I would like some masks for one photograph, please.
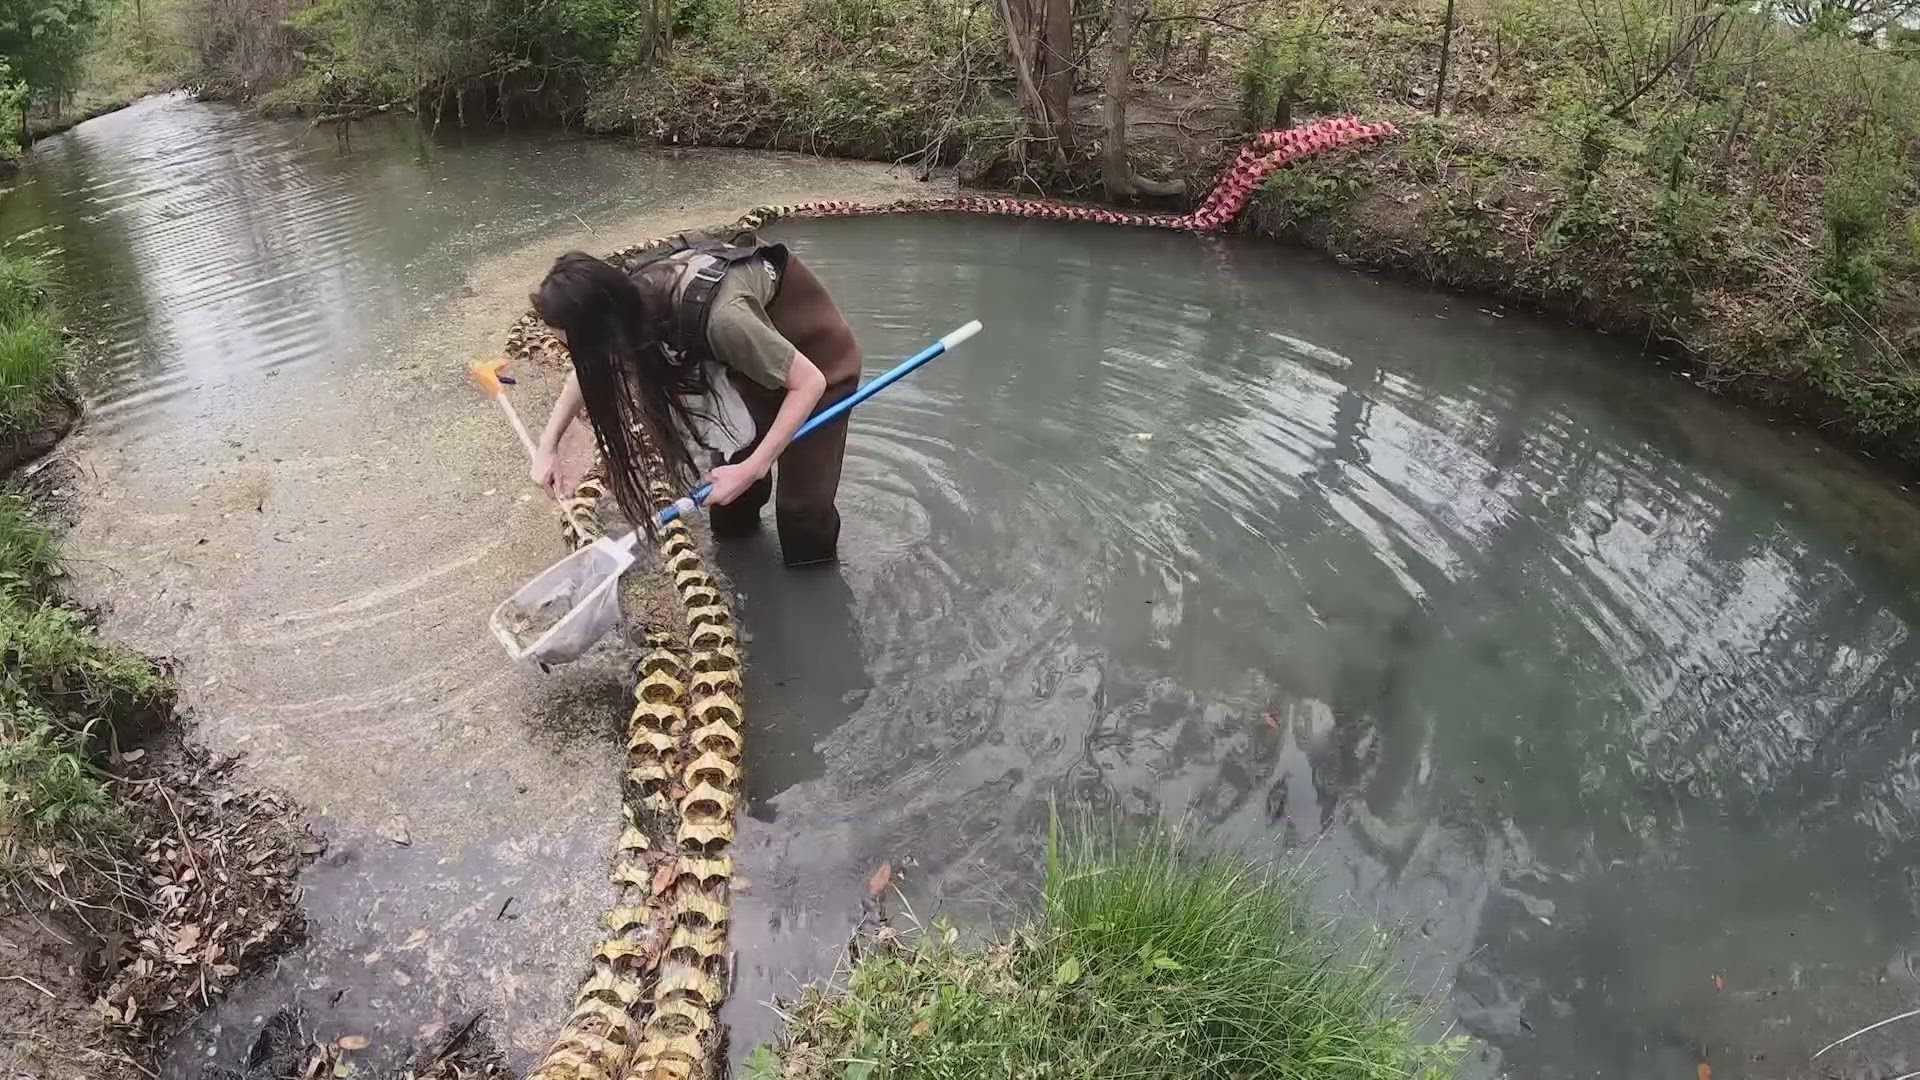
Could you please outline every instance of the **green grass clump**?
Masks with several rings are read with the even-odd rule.
[[[19,698],[0,710],[0,799],[0,839],[84,852],[102,849],[127,834],[130,821],[113,795],[106,776],[91,760],[87,748],[88,732],[65,726],[43,710]],[[18,867],[18,849],[5,852],[11,858],[0,858],[0,878]]]
[[[20,256],[0,255],[0,438],[33,432],[44,420],[53,397],[58,393],[66,362],[66,351],[48,300],[45,273],[36,261]]]
[[[20,495],[0,490],[0,882],[9,885],[36,875],[60,876],[49,868],[80,862],[107,864],[128,833],[128,818],[98,763],[110,737],[125,740],[160,716],[173,698],[171,679],[147,659],[97,638],[85,613],[64,600],[57,589],[60,567],[55,537]],[[0,254],[0,446],[43,425],[62,387],[66,357],[43,266],[30,259]]]
[[[11,885],[60,864],[107,863],[128,832],[128,817],[98,763],[112,736],[124,741],[162,713],[174,691],[169,676],[143,657],[97,638],[83,611],[65,602],[58,592],[59,562],[54,536],[21,496],[0,492],[0,885]]]
[[[0,492],[0,604],[45,598],[60,571],[58,553],[52,533],[28,511],[25,499],[17,495]]]
[[[77,727],[99,720],[115,726],[141,723],[170,697],[169,680],[148,659],[98,639],[80,609],[53,601],[0,602],[0,694],[28,700]]]
[[[1403,1001],[1382,934],[1345,932],[1310,912],[1302,878],[1276,873],[1235,855],[1192,853],[1164,831],[1118,842],[1086,832],[1050,846],[1041,908],[1028,926],[982,949],[961,948],[952,928],[938,928],[911,947],[869,951],[834,992],[808,991],[796,1009],[781,1052],[756,1053],[748,1074],[861,1080],[994,1077],[1354,1080],[1448,1076],[1458,1047],[1423,1044],[1416,1035],[1428,1012]]]
[[[48,294],[48,280],[43,266],[35,259],[14,255],[0,255],[0,324],[13,324],[29,316],[38,310]]]

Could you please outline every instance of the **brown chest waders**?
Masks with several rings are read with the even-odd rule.
[[[833,561],[836,557],[840,520],[835,502],[849,423],[844,418],[785,448],[771,473],[756,483],[731,504],[709,507],[710,525],[717,540],[748,536],[758,528],[762,508],[772,497],[783,562],[792,567]],[[736,464],[751,454],[776,416],[786,392],[770,390],[735,376],[733,380],[753,418],[757,432],[754,442],[731,457]],[[817,413],[843,399],[857,389],[857,373],[830,384],[813,412]]]

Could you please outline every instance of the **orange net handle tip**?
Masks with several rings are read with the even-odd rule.
[[[490,396],[499,397],[505,393],[499,374],[508,366],[509,361],[505,359],[474,360],[469,366],[470,375],[477,388]]]

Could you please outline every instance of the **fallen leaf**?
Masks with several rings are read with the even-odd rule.
[[[120,756],[123,763],[134,763],[139,761],[146,756],[146,751],[142,749],[135,749],[126,751]]]
[[[404,815],[394,815],[383,824],[379,832],[382,837],[399,846],[410,846],[411,840],[407,820]]]
[[[671,886],[676,878],[675,865],[670,862],[659,867],[656,871],[652,880],[651,887],[652,895],[657,897],[663,895]]]
[[[914,1036],[919,1036],[927,1034],[931,1030],[931,1026],[928,1021],[922,1020],[915,1023],[910,1030],[910,1034]]]
[[[1057,967],[1054,977],[1055,986],[1066,986],[1077,982],[1081,974],[1081,969],[1077,958],[1070,956]]]
[[[172,945],[175,951],[186,952],[195,948],[199,944],[201,929],[197,924],[186,924],[174,932]]]
[[[348,1051],[357,1051],[366,1049],[369,1045],[369,1041],[365,1036],[351,1035],[343,1036],[337,1040],[336,1044],[340,1049]]]
[[[409,951],[417,948],[426,943],[430,936],[430,932],[423,928],[412,932],[401,947],[401,951]]]
[[[870,899],[877,899],[892,881],[893,873],[889,862],[883,862],[870,878],[867,884],[867,889]]]
[[[1718,973],[1713,976],[1713,982],[1717,991],[1724,990],[1724,983],[1723,979]]]

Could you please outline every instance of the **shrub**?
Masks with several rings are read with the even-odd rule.
[[[1338,161],[1316,157],[1270,174],[1259,186],[1259,196],[1268,226],[1274,229],[1291,229],[1313,221],[1337,218],[1363,196],[1371,185],[1369,171],[1350,160]]]
[[[1365,84],[1358,67],[1339,53],[1330,9],[1319,3],[1305,3],[1286,22],[1259,30],[1237,73],[1246,122],[1255,129],[1291,127],[1294,106],[1303,105],[1318,110],[1335,110],[1357,97]]]
[[[1870,136],[1857,140],[1834,166],[1823,199],[1825,233],[1821,259],[1814,278],[1822,300],[1837,322],[1871,320],[1880,302],[1880,253],[1893,196],[1905,182],[1899,173],[1897,158],[1884,143]]]

